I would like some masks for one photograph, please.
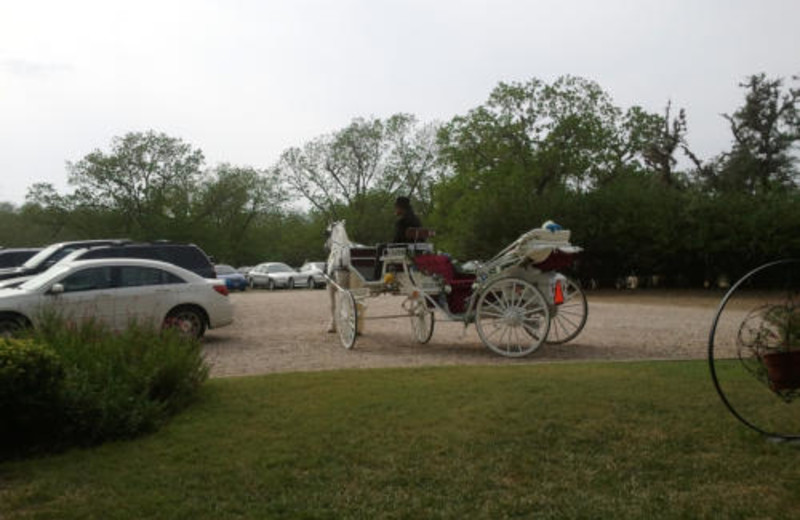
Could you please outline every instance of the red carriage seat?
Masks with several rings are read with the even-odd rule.
[[[472,287],[476,276],[467,274],[456,273],[449,255],[425,254],[415,256],[414,261],[416,266],[419,270],[428,275],[439,275],[447,284],[451,286],[452,290],[447,296],[448,305],[451,312],[456,314],[465,312],[470,297],[472,293]]]
[[[570,267],[574,262],[577,255],[574,253],[568,253],[556,249],[543,261],[535,265],[540,271],[551,271],[563,269]]]

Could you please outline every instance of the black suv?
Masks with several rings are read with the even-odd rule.
[[[210,259],[202,249],[193,244],[183,244],[167,242],[135,243],[130,242],[116,245],[91,248],[74,259],[81,260],[107,258],[132,258],[157,260],[169,263],[193,272],[205,278],[217,278],[216,272]]]
[[[123,244],[130,241],[119,238],[114,240],[93,240],[66,242],[53,244],[41,250],[26,261],[21,266],[13,268],[0,269],[0,280],[26,276],[32,276],[45,271],[54,264],[70,253],[78,249]]]
[[[8,249],[0,249],[0,269],[14,268],[21,265],[41,250],[38,248],[10,248]]]

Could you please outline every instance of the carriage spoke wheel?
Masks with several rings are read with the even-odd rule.
[[[483,343],[494,352],[507,357],[520,357],[528,355],[537,350],[547,337],[550,325],[550,317],[546,300],[540,291],[530,283],[518,278],[504,278],[491,283],[480,295],[476,310],[476,328]]]
[[[555,307],[551,315],[550,331],[545,342],[552,344],[564,344],[574,339],[582,332],[588,317],[588,304],[585,294],[575,281],[567,279],[563,285],[564,303]]]
[[[415,339],[421,344],[425,344],[429,342],[434,332],[435,320],[434,312],[428,308],[424,299],[419,299],[413,303],[410,310],[412,327]]]
[[[337,330],[341,343],[346,349],[350,349],[354,346],[357,335],[357,308],[355,299],[353,295],[350,291],[340,289],[337,293],[336,310],[336,320]]]

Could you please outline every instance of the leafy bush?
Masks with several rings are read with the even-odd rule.
[[[54,423],[58,421],[59,415],[58,403],[64,379],[64,370],[60,359],[50,347],[30,340],[0,339],[0,442],[4,445],[35,441],[53,429]]]
[[[10,359],[27,359],[26,349],[38,353],[37,366],[45,366],[54,374],[48,377],[32,375],[27,392],[9,377],[2,395],[16,406],[17,413],[24,409],[37,410],[28,406],[29,393],[50,405],[39,409],[57,410],[48,417],[57,428],[49,426],[37,432],[36,442],[42,442],[43,434],[48,447],[92,444],[112,439],[127,438],[156,429],[172,415],[190,403],[209,374],[200,342],[172,330],[162,330],[154,326],[133,323],[123,332],[116,334],[97,322],[68,323],[56,316],[45,316],[29,340],[14,342],[5,355]],[[45,416],[37,415],[25,423],[38,428]]]

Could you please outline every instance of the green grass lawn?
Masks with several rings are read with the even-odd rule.
[[[150,437],[47,457],[0,464],[0,518],[108,519],[121,518],[415,518],[792,518],[800,515],[800,449],[767,442],[737,423],[723,408],[713,390],[704,362],[436,368],[329,372],[212,380],[204,389],[201,401]]]

